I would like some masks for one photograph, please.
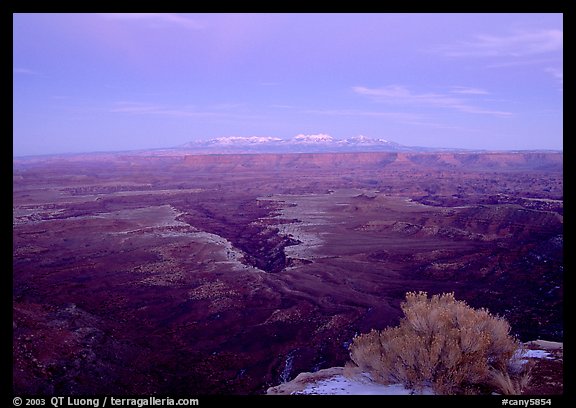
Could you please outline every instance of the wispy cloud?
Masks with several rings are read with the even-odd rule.
[[[553,63],[557,60],[554,58],[530,58],[528,59],[512,59],[514,60],[507,59],[503,61],[495,62],[486,65],[486,68],[511,68],[522,67],[526,66],[548,64]]]
[[[334,116],[355,117],[365,117],[384,118],[389,120],[405,122],[413,122],[421,120],[421,116],[413,113],[405,112],[375,111],[371,111],[352,109],[311,109],[303,111],[305,114]]]
[[[240,106],[237,104],[223,104],[212,106],[213,109],[205,110],[200,110],[193,106],[171,106],[156,104],[127,101],[119,101],[114,104],[109,112],[137,115],[150,115],[180,118],[192,117],[215,118],[231,118],[242,119],[257,118],[257,116],[235,112],[231,112],[229,109]]]
[[[407,125],[424,127],[428,128],[439,129],[453,130],[469,132],[476,132],[478,129],[470,128],[465,128],[461,126],[457,126],[450,124],[437,122],[430,120],[429,115],[419,114],[408,112],[371,111],[367,111],[350,109],[341,109],[331,110],[327,109],[325,110],[308,110],[304,112],[307,114],[312,114],[336,116],[350,116],[369,117],[384,118],[388,120]]]
[[[474,95],[488,95],[489,93],[488,91],[478,88],[471,87],[457,86],[453,86],[450,92],[453,93],[457,94]]]
[[[123,101],[115,103],[111,111],[115,113],[122,113],[138,115],[156,115],[180,117],[205,116],[217,116],[218,112],[204,111],[199,111],[191,107],[170,107],[161,105],[137,102]]]
[[[162,110],[162,106],[145,103],[135,102],[121,101],[115,103],[114,106],[111,110],[111,112],[120,113],[143,114],[150,113],[154,113],[158,112]]]
[[[563,69],[561,68],[554,68],[550,67],[544,70],[558,80],[559,83],[561,88],[563,87]]]
[[[14,67],[13,70],[13,74],[16,75],[41,75],[40,73],[34,70],[29,69],[25,68],[18,68]]]
[[[146,21],[154,24],[163,25],[174,25],[189,29],[199,30],[205,28],[205,25],[197,20],[177,14],[171,13],[104,13],[100,16],[110,19],[129,21]]]
[[[477,35],[474,40],[442,45],[433,48],[432,51],[448,57],[517,57],[530,56],[563,50],[563,31],[556,29],[549,29],[547,30],[520,31],[507,35]]]
[[[449,109],[467,113],[492,115],[495,116],[510,116],[513,114],[509,112],[486,109],[472,104],[466,100],[460,97],[456,97],[449,94],[429,93],[415,93],[402,86],[396,85],[392,85],[382,88],[370,88],[359,86],[352,88],[357,94],[368,97],[377,102],[392,104],[399,106],[417,107],[438,108]],[[473,94],[478,94],[479,90],[472,88],[466,88],[464,93]]]

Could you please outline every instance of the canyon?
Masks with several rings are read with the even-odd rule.
[[[139,394],[234,395],[259,394],[300,374],[344,365],[348,358],[347,348],[355,334],[398,324],[401,315],[400,304],[407,291],[454,292],[457,298],[505,317],[520,340],[563,341],[563,154],[559,152],[379,152],[260,154],[195,154],[183,151],[84,154],[13,159],[13,388],[16,393],[51,395]]]

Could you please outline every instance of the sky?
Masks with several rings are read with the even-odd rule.
[[[163,148],[220,137],[249,136],[292,138],[299,134],[328,134],[335,138],[362,136],[385,139],[410,146],[503,150],[563,149],[563,14],[390,13],[350,14],[193,14],[145,13],[97,14],[13,14],[13,155],[18,156],[43,154]]]

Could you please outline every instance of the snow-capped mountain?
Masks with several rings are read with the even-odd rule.
[[[232,145],[255,144],[259,144],[272,143],[282,141],[282,139],[275,137],[261,137],[257,136],[247,137],[231,136],[233,137],[222,137],[213,139],[208,141],[215,145],[219,144],[222,145]]]
[[[331,136],[327,134],[315,134],[309,135],[299,134],[292,139],[292,143],[308,144],[313,143],[311,144],[326,143],[334,143],[335,139]]]
[[[382,151],[402,151],[413,150],[413,148],[380,138],[376,139],[360,135],[343,139],[337,139],[328,134],[318,133],[320,134],[299,134],[289,139],[267,136],[251,136],[247,137],[241,136],[220,137],[204,141],[189,142],[177,148],[207,153],[287,153],[326,152],[335,152]]]

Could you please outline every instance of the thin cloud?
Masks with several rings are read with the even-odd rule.
[[[375,117],[382,117],[390,119],[401,120],[418,120],[420,116],[412,113],[400,112],[374,111],[369,111],[350,109],[320,109],[316,110],[307,110],[303,113],[309,114],[313,114],[335,116],[352,116]]]
[[[158,105],[153,105],[144,103],[134,102],[115,102],[115,107],[111,109],[111,112],[122,113],[144,114],[151,113],[155,113],[163,109]]]
[[[217,109],[223,109],[224,105],[217,107],[213,110],[197,110],[194,106],[171,107],[163,105],[125,101],[120,101],[115,103],[109,112],[136,115],[146,115],[182,118],[191,117],[201,117],[206,118],[211,117],[218,118],[229,118],[242,119],[259,118],[256,116],[233,113]],[[225,105],[229,107],[234,105]]]
[[[128,21],[146,21],[157,24],[166,25],[166,24],[179,26],[184,28],[197,30],[205,28],[205,25],[196,20],[176,14],[170,13],[104,13],[100,15],[108,19]]]
[[[513,68],[534,65],[539,65],[553,63],[557,60],[554,58],[531,58],[529,59],[520,59],[508,60],[500,62],[491,63],[485,66],[487,68]]]
[[[477,132],[481,131],[477,128],[472,128],[459,126],[443,123],[429,121],[423,120],[417,120],[413,121],[404,121],[401,123],[414,126],[420,126],[432,129],[449,130],[454,130],[460,132]]]
[[[453,130],[469,132],[477,132],[477,129],[466,128],[449,124],[430,121],[426,115],[404,112],[392,112],[352,110],[347,110],[309,110],[304,112],[308,114],[315,114],[337,116],[349,116],[372,117],[379,117],[402,124],[413,126],[418,126],[437,129]]]
[[[513,115],[509,112],[499,111],[487,109],[477,106],[471,104],[464,99],[447,94],[429,93],[414,93],[402,86],[396,85],[392,85],[382,88],[370,88],[359,86],[353,88],[353,91],[360,95],[368,97],[377,102],[393,104],[399,106],[420,107],[449,109],[467,113],[492,115],[493,116],[508,116]]]
[[[550,68],[552,67],[545,69],[545,71],[554,77],[559,83],[562,89],[563,85],[563,70],[561,67],[560,69],[556,68]]]
[[[450,92],[453,93],[457,94],[474,95],[487,95],[490,93],[480,88],[467,87],[461,86],[455,86],[453,87],[452,87]]]
[[[30,69],[24,68],[13,68],[13,74],[16,75],[42,75],[38,72]]]
[[[563,47],[563,30],[550,29],[548,30],[523,31],[508,35],[499,36],[491,35],[477,35],[474,40],[470,41],[441,45],[432,49],[432,51],[448,57],[519,57],[537,55],[552,52],[561,51]]]
[[[137,102],[117,102],[110,112],[118,113],[122,113],[138,115],[157,115],[178,117],[207,116],[217,116],[218,112],[202,111],[198,111],[192,108],[187,107],[173,108],[161,105],[150,104]]]

